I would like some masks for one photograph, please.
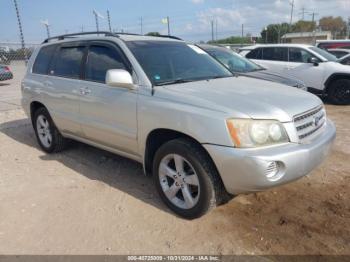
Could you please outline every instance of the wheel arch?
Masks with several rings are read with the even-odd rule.
[[[335,73],[328,77],[328,78],[325,82],[325,89],[324,93],[326,93],[327,94],[331,83],[336,80],[341,79],[349,79],[350,81],[350,74],[344,73]]]
[[[33,123],[33,118],[36,111],[40,108],[42,108],[42,107],[47,109],[47,107],[42,103],[38,101],[32,101],[30,104],[30,115],[32,123]]]
[[[156,151],[164,144],[172,140],[182,138],[186,138],[190,140],[201,147],[211,160],[215,167],[216,168],[215,164],[210,155],[198,140],[189,135],[182,132],[170,129],[162,128],[158,128],[151,131],[147,136],[145,145],[144,158],[144,170],[147,175],[152,173],[152,169],[153,161]]]

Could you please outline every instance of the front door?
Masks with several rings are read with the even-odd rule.
[[[323,63],[317,58],[312,54],[306,50],[299,48],[289,48],[289,61],[288,65],[284,70],[284,74],[301,80],[305,83],[308,88],[320,89],[321,90],[324,88],[323,83],[324,79],[325,63]],[[316,65],[310,63],[310,59],[314,57],[320,62]]]
[[[80,101],[80,109],[82,128],[85,137],[89,140],[108,147],[132,154],[137,154],[137,101],[138,95],[137,90],[132,90],[121,87],[110,87],[105,84],[105,78],[107,70],[112,69],[124,69],[131,72],[131,67],[120,48],[115,43],[99,42],[91,42],[88,48],[82,85],[83,90]]]

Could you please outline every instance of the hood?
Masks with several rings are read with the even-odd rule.
[[[304,83],[301,81],[296,79],[283,76],[282,76],[277,73],[272,72],[269,70],[263,70],[261,71],[257,71],[245,73],[243,74],[249,77],[253,77],[259,79],[270,81],[278,83],[283,84],[294,87],[300,87],[304,86]]]
[[[350,74],[350,67],[347,65],[342,64],[338,62],[328,61],[330,62],[325,62],[330,68],[333,72],[340,73]]]
[[[275,119],[284,122],[288,122],[292,121],[294,116],[319,106],[323,102],[317,97],[307,92],[291,87],[267,81],[242,76],[193,82],[156,87],[155,96],[166,99],[189,105],[194,105],[196,106],[226,113],[228,117],[263,119]]]

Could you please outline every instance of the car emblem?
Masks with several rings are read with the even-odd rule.
[[[314,124],[316,128],[319,124],[321,122],[319,121],[323,118],[321,116],[317,117],[314,117]]]

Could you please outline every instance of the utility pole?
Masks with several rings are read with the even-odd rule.
[[[19,12],[18,3],[17,5],[17,0],[14,0],[14,3],[17,17],[19,29],[20,33],[21,45],[25,61],[26,64],[27,62],[27,54],[25,48],[25,44],[23,31],[22,27],[21,18]]]
[[[314,29],[313,27],[313,41],[312,39],[314,46],[316,43],[316,27],[317,27],[316,25]],[[314,26],[315,20],[315,16],[316,16],[319,14],[314,12],[311,14],[310,14],[312,17],[312,23]]]
[[[215,36],[216,42],[218,39],[218,22],[216,18],[215,20]]]
[[[107,14],[109,29],[109,31],[112,32],[111,23],[109,10],[107,10]]]
[[[140,30],[142,36],[143,34],[143,17],[141,17],[140,20]]]
[[[291,12],[290,23],[290,27],[291,27],[293,20],[294,4],[295,6],[294,1],[294,0],[291,1],[293,2],[290,2],[291,8]]]
[[[212,38],[212,42],[214,42],[214,22],[215,21],[211,20],[211,33],[212,37],[210,38]]]
[[[269,28],[265,27],[265,41],[266,45],[268,41],[268,29]]]
[[[169,16],[167,16],[167,20],[168,30],[168,36],[170,36],[170,21]]]
[[[348,17],[348,21],[347,32],[347,39],[349,39],[350,37],[350,17]]]
[[[240,29],[242,29],[241,34],[241,46],[243,46],[243,42],[244,32],[244,24],[242,24],[242,28]]]
[[[46,28],[47,38],[50,38],[50,34],[49,25],[50,27],[48,20],[44,20],[40,21],[45,27]]]
[[[96,27],[97,32],[99,32],[99,22],[98,18],[100,18],[104,19],[104,17],[95,10],[93,10],[93,13],[95,17]]]
[[[84,32],[84,25],[82,25],[81,28],[81,32]]]
[[[305,15],[307,12],[305,7],[303,7],[302,9],[301,7],[301,11],[302,12],[298,13],[302,15],[302,21],[305,21]]]

